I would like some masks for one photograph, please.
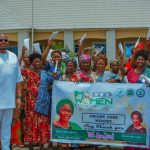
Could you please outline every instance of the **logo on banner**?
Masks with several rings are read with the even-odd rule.
[[[93,92],[85,91],[79,92],[81,91],[75,91],[74,93],[74,97],[76,106],[83,107],[87,107],[85,108],[90,107],[88,108],[93,107],[106,107],[104,108],[108,107],[112,107],[113,103],[113,101],[111,97],[111,93],[109,92]]]
[[[135,94],[135,93],[134,89],[130,88],[131,89],[127,89],[126,94],[128,96],[134,96]]]
[[[124,96],[125,94],[125,93],[124,89],[120,88],[119,87],[116,91],[117,96],[120,97]]]
[[[139,89],[136,91],[136,95],[139,97],[143,97],[145,95],[145,91],[143,89]]]

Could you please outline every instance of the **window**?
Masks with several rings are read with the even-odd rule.
[[[106,55],[106,43],[97,42],[92,45],[96,48],[99,48],[104,47],[104,52]]]
[[[18,47],[12,46],[8,47],[7,46],[7,50],[8,50],[16,54],[17,57],[18,55]]]
[[[125,57],[128,58],[131,56],[131,50],[135,44],[135,42],[126,42],[125,45]]]
[[[79,50],[79,44],[75,43],[75,52],[76,54]]]

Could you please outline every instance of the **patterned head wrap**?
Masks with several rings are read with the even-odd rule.
[[[68,59],[66,63],[66,66],[69,62],[73,62],[74,66],[77,66],[77,61],[74,59]]]
[[[82,54],[79,59],[79,61],[80,63],[84,61],[91,61],[91,56],[87,54]]]
[[[61,100],[57,103],[56,110],[57,114],[59,114],[60,108],[65,104],[67,104],[71,107],[72,111],[72,115],[74,111],[74,106],[71,100],[67,99],[63,99]]]
[[[115,63],[119,64],[119,60],[117,59],[111,59],[110,62],[110,66],[114,63]]]

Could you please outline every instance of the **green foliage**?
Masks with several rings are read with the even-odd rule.
[[[74,51],[70,49],[66,44],[65,47],[66,54],[67,52],[70,58],[74,58],[76,55]]]
[[[52,49],[56,50],[60,50],[64,48],[64,44],[61,40],[60,42],[53,42],[52,47]]]
[[[64,42],[60,41],[58,42],[53,42],[52,47],[52,49],[57,50],[62,50],[63,48],[63,52],[64,51],[71,57],[69,58],[74,58],[76,55],[77,54],[66,45],[64,47]]]

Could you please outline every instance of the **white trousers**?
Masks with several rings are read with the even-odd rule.
[[[10,150],[9,146],[10,146],[11,130],[11,125],[13,113],[13,109],[12,108],[10,109],[0,109],[0,132],[1,146],[2,150]]]

